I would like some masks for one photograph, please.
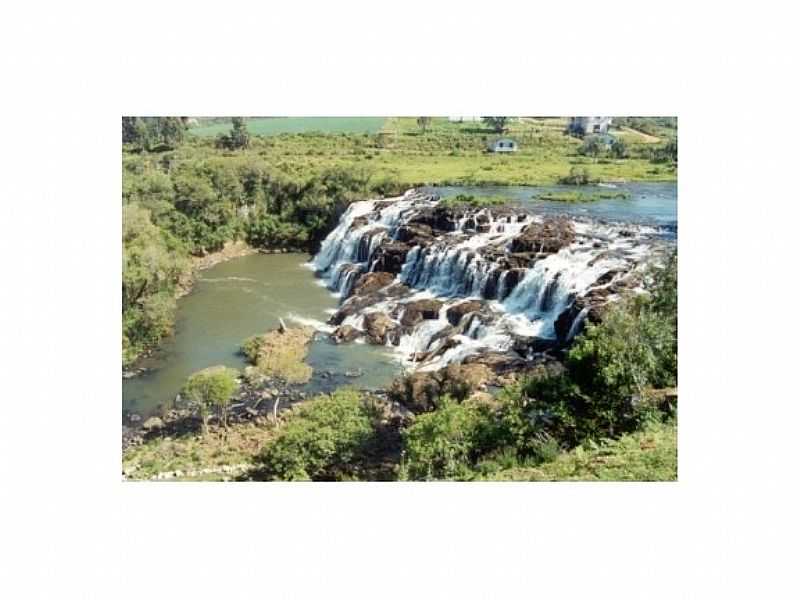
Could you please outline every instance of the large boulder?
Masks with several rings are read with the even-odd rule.
[[[381,345],[385,345],[390,336],[397,327],[396,323],[384,313],[380,312],[372,312],[365,315],[364,320],[364,328],[368,339],[372,344]]]
[[[513,354],[498,352],[488,352],[469,356],[464,359],[464,365],[474,364],[478,364],[486,366],[493,372],[497,374],[509,371],[523,369],[526,365],[526,361],[518,356]]]
[[[418,372],[396,379],[392,384],[389,390],[389,398],[402,404],[416,414],[435,410],[439,405],[443,396],[448,395],[458,401],[463,401],[477,391],[483,390],[493,377],[492,371],[483,365],[479,364],[463,365],[453,364],[434,372]]]
[[[432,229],[429,225],[422,223],[412,224],[404,225],[399,228],[396,235],[396,240],[407,243],[412,246],[420,245],[424,246],[434,240],[434,235]]]
[[[542,254],[552,254],[573,243],[575,239],[575,230],[571,221],[565,217],[549,217],[540,223],[532,223],[523,229],[522,233],[512,241],[511,252],[534,252]]]
[[[362,274],[353,286],[352,295],[359,296],[375,292],[388,285],[394,281],[394,275],[387,272],[370,272]]]
[[[145,420],[142,427],[145,431],[151,432],[160,430],[164,428],[164,423],[162,419],[156,416],[154,416]]]
[[[416,414],[433,411],[438,405],[440,394],[440,384],[433,374],[425,372],[416,372],[407,376],[396,379],[392,384],[389,390],[389,399],[403,405]]]
[[[481,301],[475,300],[468,300],[447,308],[446,315],[448,320],[453,326],[457,326],[460,322],[463,316],[466,314],[478,311],[482,308],[483,304]]]
[[[434,319],[438,319],[440,310],[443,304],[441,301],[433,299],[426,299],[410,302],[402,305],[403,313],[401,320],[401,324],[405,327],[413,327],[423,320]]]
[[[449,395],[457,400],[462,401],[468,397],[474,392],[483,389],[493,378],[493,372],[483,364],[451,364],[437,372],[441,393]]]

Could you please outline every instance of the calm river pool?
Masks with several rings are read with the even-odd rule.
[[[155,412],[160,404],[173,400],[188,376],[194,372],[209,366],[220,364],[241,369],[247,364],[237,351],[243,338],[276,328],[281,317],[292,327],[292,316],[324,322],[339,302],[304,265],[310,258],[305,254],[256,254],[231,260],[201,272],[191,293],[178,301],[175,335],[166,340],[159,351],[139,365],[149,369],[143,375],[123,380],[123,417],[135,413],[144,417]],[[326,391],[343,384],[366,388],[376,388],[386,385],[400,369],[389,350],[359,343],[335,346],[318,334],[310,349],[308,361],[314,369],[313,379],[304,388],[310,392]],[[345,373],[361,370],[361,377],[347,377]],[[326,371],[334,372],[332,376],[324,377]]]

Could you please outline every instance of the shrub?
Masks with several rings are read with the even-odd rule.
[[[588,169],[585,167],[572,166],[570,170],[569,174],[559,179],[559,184],[574,185],[586,185],[592,182]]]
[[[467,404],[459,404],[446,395],[440,401],[440,406],[436,411],[417,416],[413,424],[404,431],[404,440],[405,458],[400,477],[417,480],[448,479],[460,480],[470,479],[473,473],[472,466],[477,457],[490,446],[494,435],[493,424],[489,411],[484,407]]]
[[[235,370],[221,365],[204,369],[195,373],[188,378],[181,392],[184,396],[198,406],[203,422],[204,433],[208,433],[208,419],[210,411],[215,407],[220,410],[222,423],[227,427],[227,410],[232,396],[238,390],[239,384],[237,378],[239,373]]]
[[[258,456],[259,477],[269,480],[330,480],[347,479],[356,475],[358,460],[362,451],[372,438],[377,415],[372,405],[364,401],[357,392],[350,390],[338,390],[329,396],[323,395],[296,407],[288,417],[275,439],[267,443]]]
[[[308,351],[308,345],[313,336],[313,329],[305,327],[289,328],[284,331],[272,331],[260,336],[253,336],[244,340],[240,347],[240,351],[258,370],[263,376],[278,377],[289,383],[306,383],[310,378],[314,369],[304,362]]]
[[[458,194],[458,195],[444,199],[438,203],[442,206],[449,206],[453,207],[462,206],[468,206],[474,208],[497,206],[507,204],[511,198],[499,196],[476,196],[469,194]]]
[[[626,158],[628,155],[627,147],[625,143],[622,139],[615,139],[612,143],[610,148],[610,152],[613,157],[619,159]]]

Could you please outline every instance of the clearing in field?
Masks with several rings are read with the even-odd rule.
[[[384,125],[386,117],[255,117],[247,119],[247,128],[250,134],[268,136],[273,135],[317,132],[322,133],[377,133]],[[207,137],[229,132],[231,125],[229,121],[222,121],[205,124],[190,129],[191,134],[202,137]]]

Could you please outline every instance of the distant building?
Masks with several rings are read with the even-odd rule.
[[[612,117],[570,117],[568,122],[567,129],[570,134],[577,135],[582,137],[586,135],[597,134],[607,134],[608,130],[612,123]]]
[[[516,141],[510,138],[499,138],[490,143],[487,149],[492,152],[515,152],[519,149]]]
[[[471,116],[451,116],[447,118],[451,122],[456,122],[460,123],[465,122],[477,122],[481,121],[481,117]]]

